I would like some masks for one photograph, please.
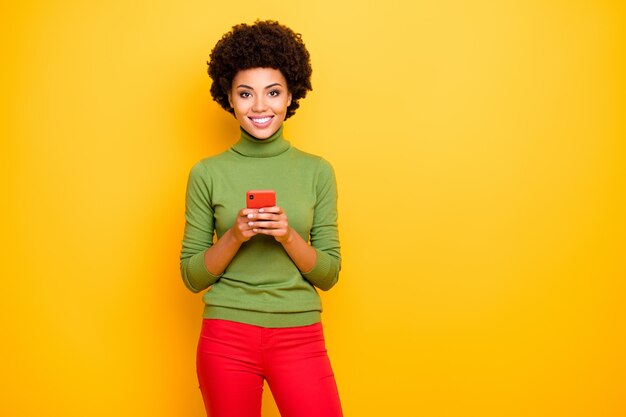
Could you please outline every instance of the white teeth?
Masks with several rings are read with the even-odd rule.
[[[265,123],[271,119],[271,117],[267,117],[263,118],[252,118],[252,120],[256,123],[261,124]]]

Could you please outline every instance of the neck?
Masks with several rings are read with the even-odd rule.
[[[241,155],[248,157],[257,157],[259,158],[276,156],[282,154],[290,148],[290,143],[282,137],[283,128],[282,124],[279,129],[269,137],[265,139],[260,139],[251,135],[241,127],[240,130],[240,140],[230,149]]]

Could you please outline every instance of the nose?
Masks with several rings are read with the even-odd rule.
[[[261,112],[265,111],[267,107],[263,95],[259,95],[255,96],[254,101],[252,108],[253,112]]]

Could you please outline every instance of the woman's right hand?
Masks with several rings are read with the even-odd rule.
[[[244,208],[239,211],[235,220],[235,224],[219,238],[217,242],[205,251],[204,261],[207,271],[218,278],[226,269],[242,244],[258,233],[253,232],[253,227],[249,224],[253,218],[257,215],[258,209],[252,209]]]
[[[247,241],[257,234],[253,231],[253,227],[251,225],[251,220],[255,218],[257,213],[258,213],[258,209],[254,209],[244,208],[239,211],[236,219],[235,223],[231,229],[234,237],[238,242],[242,243]]]

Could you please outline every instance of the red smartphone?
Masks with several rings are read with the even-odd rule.
[[[246,204],[247,208],[259,209],[265,207],[272,207],[276,205],[276,195],[274,190],[251,190],[246,193]]]

